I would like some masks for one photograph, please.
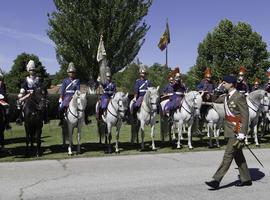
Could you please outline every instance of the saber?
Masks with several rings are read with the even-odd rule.
[[[262,164],[255,154],[253,152],[248,146],[248,145],[245,144],[245,145],[247,148],[255,158],[263,168],[264,168],[263,164]]]

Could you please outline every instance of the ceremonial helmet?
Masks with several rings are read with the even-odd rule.
[[[204,72],[204,77],[207,78],[211,78],[212,74],[211,76],[211,69],[208,67],[207,67]]]
[[[73,62],[70,62],[68,66],[67,73],[71,73],[74,72],[75,74],[76,70],[76,69]]]
[[[247,69],[243,66],[240,66],[239,73],[240,76],[243,76],[245,73]]]
[[[174,80],[172,76],[169,76],[168,79],[170,82]]]
[[[27,65],[26,68],[28,72],[36,70],[35,69],[35,62],[32,60],[30,60]]]
[[[254,83],[254,85],[259,85],[260,84],[260,80],[257,78],[255,78]]]
[[[141,73],[139,74],[146,74],[146,67],[143,65],[141,65],[140,68],[139,72]]]
[[[111,72],[107,71],[106,73],[106,77],[111,77]]]

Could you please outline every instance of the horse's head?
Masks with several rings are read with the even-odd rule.
[[[36,88],[26,101],[26,105],[28,104],[33,109],[37,110],[44,111],[45,107],[46,109],[47,103],[47,90],[45,88],[39,87],[40,88]]]
[[[195,91],[192,91],[188,92],[185,96],[186,102],[188,105],[190,109],[190,111],[195,113],[195,115],[200,115],[200,110],[202,102],[202,96],[203,94],[198,93],[200,92]]]
[[[147,104],[151,111],[152,112],[156,112],[158,108],[159,98],[159,94],[158,89],[159,91],[159,86],[156,87],[158,88],[153,87],[149,87],[145,95],[146,104]]]
[[[267,112],[269,111],[270,103],[270,94],[267,92],[265,92],[264,96],[261,101],[261,106],[262,112],[266,113]]]
[[[268,94],[264,91],[266,90],[258,89],[260,90],[256,90],[248,94],[250,95],[247,96],[247,100],[248,100],[258,109],[265,106],[263,105],[266,104],[267,104],[269,100]],[[266,101],[263,103],[261,102]]]
[[[76,107],[78,111],[84,111],[86,107],[87,104],[86,93],[82,93],[78,90],[76,90],[72,99],[73,99],[73,106]]]
[[[117,109],[119,114],[121,118],[124,118],[125,116],[126,111],[128,108],[128,94],[129,93],[125,94],[122,92],[117,92],[114,97],[112,101],[116,101],[116,103],[118,107],[118,109]]]

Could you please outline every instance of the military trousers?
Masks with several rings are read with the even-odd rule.
[[[226,148],[223,159],[219,167],[213,177],[213,179],[219,182],[220,182],[228,170],[230,166],[233,159],[234,159],[238,167],[239,172],[240,176],[240,180],[243,182],[250,181],[251,179],[251,177],[249,171],[242,149],[237,149],[232,145],[238,140],[235,138],[228,138],[228,140]]]

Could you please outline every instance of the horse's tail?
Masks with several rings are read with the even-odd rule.
[[[168,122],[168,118],[165,112],[164,111],[165,101],[162,101],[160,104],[159,108],[160,118],[160,137],[163,142],[167,137],[168,137],[170,128],[170,123]]]
[[[67,122],[64,120],[63,119],[62,130],[63,143],[68,142],[69,136]]]
[[[100,143],[102,139],[103,140],[104,140],[106,132],[107,127],[106,126],[104,122],[101,121],[103,120],[97,120],[98,136],[100,139]]]

